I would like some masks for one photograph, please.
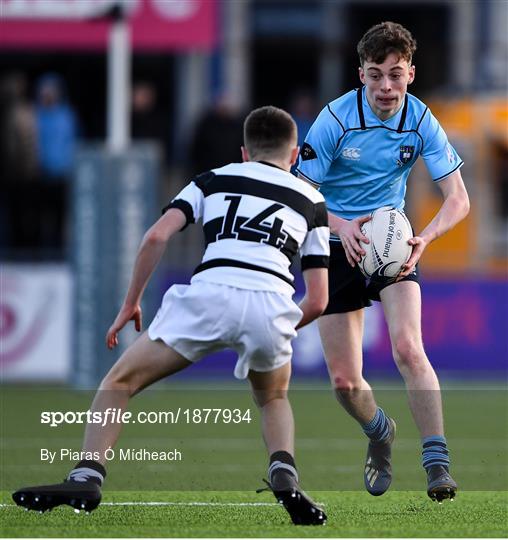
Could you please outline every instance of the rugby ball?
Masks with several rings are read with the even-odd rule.
[[[370,240],[370,244],[360,243],[366,253],[359,263],[360,269],[365,276],[372,281],[386,281],[386,279],[395,280],[401,269],[402,265],[408,261],[412,252],[412,246],[408,244],[408,240],[414,236],[411,225],[404,213],[392,207],[383,207],[372,212],[370,221],[363,224],[361,229],[363,234]]]

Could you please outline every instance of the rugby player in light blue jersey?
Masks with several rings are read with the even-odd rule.
[[[406,384],[411,411],[422,438],[424,467],[428,478],[427,495],[436,500],[454,497],[457,485],[450,475],[448,451],[444,434],[440,386],[435,372],[424,351],[421,332],[421,296],[416,265],[428,244],[448,231],[466,216],[469,210],[469,200],[460,172],[462,161],[436,119],[422,102],[407,92],[407,87],[415,78],[415,67],[411,64],[416,43],[409,31],[397,23],[384,22],[369,29],[357,45],[360,61],[359,76],[364,88],[351,91],[326,105],[310,129],[301,150],[298,174],[319,189],[326,199],[332,236],[329,281],[329,305],[318,323],[330,376],[338,399],[348,413],[360,423],[369,440],[364,476],[365,487],[373,495],[381,495],[389,488],[391,481],[391,447],[395,434],[395,422],[378,407],[370,387],[362,375],[362,339],[365,308],[374,300],[382,302],[396,364]],[[367,215],[377,208],[387,205],[403,209],[408,175],[420,155],[423,159],[431,177],[442,193],[443,204],[431,222],[408,242],[413,246],[412,254],[395,283],[366,282],[357,265],[364,251],[359,241],[369,242],[361,233],[361,225],[370,219]]]

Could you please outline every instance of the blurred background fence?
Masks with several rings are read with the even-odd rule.
[[[358,85],[356,45],[363,32],[378,21],[393,20],[408,26],[418,41],[415,81],[410,90],[430,106],[466,163],[462,171],[472,202],[470,217],[428,248],[422,262],[424,339],[429,356],[441,376],[505,379],[508,371],[508,6],[507,0],[332,1],[212,0],[0,0],[0,175],[1,181],[0,244],[1,253],[0,362],[3,381],[36,380],[69,381],[80,386],[93,386],[116,357],[103,346],[103,336],[121,302],[134,256],[145,228],[159,217],[160,209],[197,172],[239,160],[243,118],[250,108],[270,103],[288,109],[297,121],[302,139],[317,113],[327,102]],[[152,316],[167,285],[188,280],[201,255],[203,243],[199,227],[191,227],[174,239],[151,284],[145,307],[145,324]],[[366,372],[390,377],[396,374],[379,305],[368,309],[364,344]],[[440,196],[422,164],[418,163],[408,183],[407,211],[417,231],[424,227],[440,205]],[[303,330],[295,342],[295,376],[311,378],[327,377],[315,325]],[[227,353],[213,357],[185,373],[183,377],[230,376],[234,359]],[[132,49],[123,47],[115,58],[113,30],[121,24]],[[127,331],[122,337],[123,348],[136,336]],[[120,127],[126,138],[114,145]]]

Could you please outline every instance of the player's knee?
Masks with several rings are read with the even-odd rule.
[[[253,392],[253,398],[258,408],[262,408],[271,402],[275,400],[287,400],[287,390],[281,389],[276,389],[274,390],[262,390],[264,391],[257,390]]]
[[[350,394],[361,389],[361,382],[359,379],[358,381],[351,377],[346,376],[342,375],[334,375],[332,381],[336,397],[340,400],[340,398],[344,395]]]
[[[138,390],[136,382],[132,374],[114,365],[101,382],[100,389],[104,390],[125,392],[130,396],[134,395]]]
[[[403,336],[396,339],[393,345],[393,354],[398,365],[412,372],[420,371],[426,367],[426,356],[421,341],[410,338],[410,337]]]

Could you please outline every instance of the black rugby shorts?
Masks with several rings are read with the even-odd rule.
[[[386,281],[378,282],[371,282],[364,277],[358,266],[351,267],[347,260],[345,252],[341,242],[333,241],[330,245],[329,290],[329,303],[323,315],[338,313],[344,313],[354,311],[372,305],[372,301],[380,301],[380,291],[394,282],[387,278]],[[419,283],[419,273],[417,264],[415,271],[410,274],[401,281],[413,281]]]

